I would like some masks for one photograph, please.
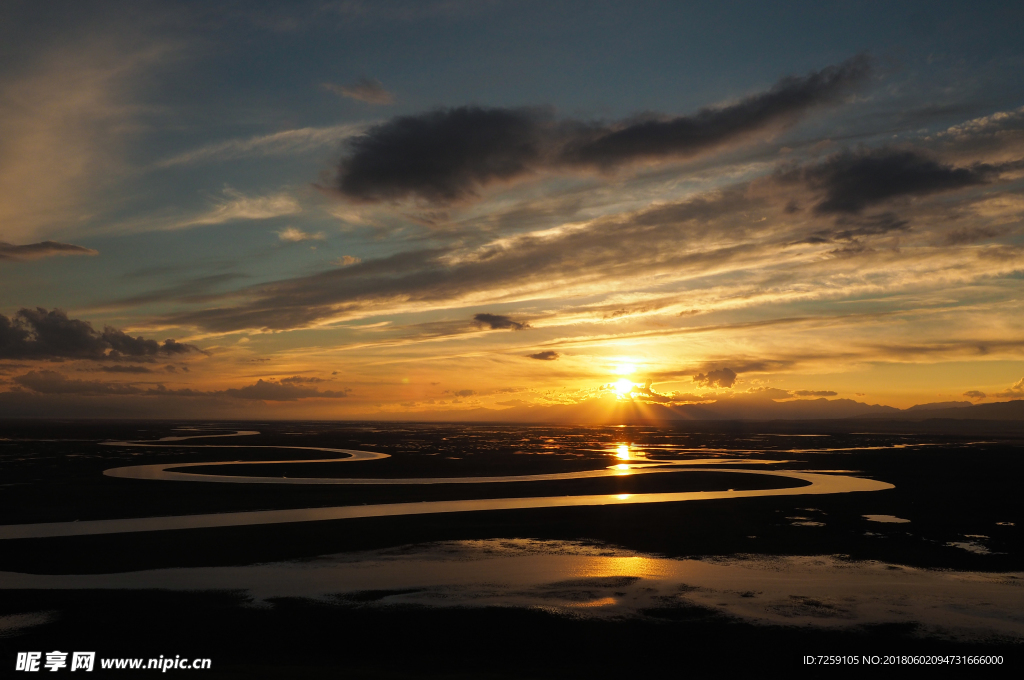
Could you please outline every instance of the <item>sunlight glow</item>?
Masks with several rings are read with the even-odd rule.
[[[635,372],[636,368],[635,364],[629,363],[624,363],[618,365],[615,370],[616,375],[629,375]]]
[[[630,456],[629,446],[625,444],[619,445],[616,449],[616,455],[618,459],[629,460]]]
[[[625,379],[621,379],[614,383],[614,388],[619,397],[623,397],[630,394],[635,387],[634,383]]]

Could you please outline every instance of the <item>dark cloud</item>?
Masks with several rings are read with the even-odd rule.
[[[868,248],[858,242],[860,238],[907,232],[911,231],[910,221],[890,212],[864,216],[860,215],[841,215],[837,216],[832,227],[819,230],[798,242],[805,244],[824,244],[836,241],[845,241],[849,244],[840,249],[829,251],[833,254],[846,254],[863,252]]]
[[[89,322],[69,318],[65,312],[57,309],[50,311],[40,308],[23,308],[11,318],[0,314],[0,358],[33,359],[84,359],[97,360],[130,358],[135,359],[155,358],[159,355],[175,355],[189,353],[197,348],[169,339],[161,343],[141,337],[133,337],[117,329],[105,327],[102,333],[95,331]]]
[[[962,396],[966,397],[973,400],[980,400],[986,398],[986,393],[976,390],[969,390],[971,391],[964,392]]]
[[[349,154],[340,163],[337,187],[346,197],[367,201],[378,201],[414,195],[436,202],[452,201],[474,193],[477,186],[498,180],[507,180],[524,174],[540,161],[543,151],[545,132],[551,124],[550,117],[529,109],[488,109],[476,107],[461,107],[412,116],[400,117],[372,128],[366,134],[349,141]]]
[[[21,310],[10,319],[0,314],[0,356],[7,358],[85,358],[102,359],[109,348],[87,322],[70,319],[60,309],[49,312],[41,308]]]
[[[55,371],[44,370],[29,372],[13,379],[17,385],[40,394],[70,394],[84,396],[136,395],[150,397],[162,396],[196,398],[225,397],[255,401],[293,401],[310,398],[342,398],[348,396],[350,390],[334,391],[320,391],[314,387],[281,382],[259,380],[253,385],[219,391],[202,391],[189,388],[169,389],[161,384],[151,388],[143,388],[130,383],[117,383],[70,379]]]
[[[326,83],[322,84],[324,88],[339,95],[366,103],[378,105],[390,104],[394,102],[394,95],[385,89],[379,81],[364,77],[349,86]]]
[[[316,377],[291,376],[293,377],[282,378],[279,382],[283,384],[310,384],[326,382],[324,379]]]
[[[620,307],[602,314],[602,319],[608,320],[615,319],[630,315],[641,314],[662,308],[664,305],[645,304],[632,307]]]
[[[551,361],[556,360],[561,356],[557,351],[543,351],[533,354],[527,355],[528,358],[544,361]]]
[[[872,254],[877,252],[875,249],[853,240],[850,244],[827,252],[836,258],[850,258],[863,255]]]
[[[529,324],[524,322],[516,322],[509,317],[504,315],[498,315],[486,313],[479,313],[474,315],[474,321],[478,324],[486,326],[493,330],[503,329],[522,330],[529,328]]]
[[[990,165],[978,164],[968,167],[956,167],[939,162],[917,151],[886,148],[877,150],[847,151],[834,155],[819,163],[794,171],[784,172],[783,179],[804,181],[812,190],[823,193],[823,198],[813,207],[817,214],[856,214],[867,208],[896,198],[926,195],[985,184],[998,173],[998,168]]]
[[[838,392],[827,390],[798,390],[791,393],[793,396],[804,397],[833,397],[838,395]]]
[[[97,255],[98,251],[81,246],[50,241],[21,245],[16,245],[0,241],[0,261],[20,261],[33,260],[52,256],[65,255]]]
[[[122,355],[135,357],[146,356],[153,356],[159,353],[169,355],[185,354],[193,350],[192,346],[180,343],[172,339],[167,339],[161,344],[154,340],[146,340],[140,336],[134,338],[120,330],[107,327],[100,338],[112,348],[110,356]]]
[[[104,366],[99,369],[103,371],[111,373],[126,373],[139,374],[149,373],[153,372],[147,367],[134,365],[112,365],[110,366]]]
[[[788,125],[814,107],[836,102],[869,74],[867,58],[860,56],[802,77],[785,77],[769,90],[746,98],[733,105],[704,109],[691,116],[669,117],[648,116],[612,124],[592,123],[571,119],[557,120],[549,109],[461,107],[396,118],[371,128],[348,142],[348,150],[339,165],[336,188],[343,195],[357,201],[383,201],[415,196],[433,202],[448,202],[474,195],[479,188],[492,182],[512,180],[539,170],[565,170],[596,168],[606,171],[637,162],[689,158],[743,139],[768,128]]]
[[[952,230],[948,232],[943,240],[944,243],[951,246],[962,245],[995,238],[1004,234],[1006,230],[983,226],[975,226],[971,227],[963,227]]]
[[[144,390],[129,384],[69,379],[57,372],[48,370],[30,371],[23,375],[14,378],[14,382],[35,392],[45,394],[74,394],[88,396],[129,395],[142,394]]]
[[[216,397],[224,394],[224,392],[210,392],[195,390],[190,388],[172,389],[166,388],[162,383],[153,388],[146,390],[145,394],[148,396],[166,396],[191,398],[210,397]]]
[[[595,165],[604,168],[641,160],[690,157],[710,148],[715,148],[771,126],[788,124],[814,107],[835,102],[844,96],[868,75],[870,69],[867,57],[858,56],[840,64],[800,77],[791,76],[784,78],[768,91],[748,97],[730,106],[703,109],[694,115],[623,123],[608,129],[595,130],[592,139],[576,139],[569,142],[561,157],[571,163]]]
[[[780,357],[773,359],[749,359],[737,358],[727,359],[728,367],[721,366],[721,362],[708,363],[699,369],[685,369],[666,371],[659,371],[651,374],[652,379],[658,382],[673,382],[688,376],[700,385],[711,386],[724,378],[726,383],[722,387],[731,387],[738,375],[745,373],[774,373],[791,369],[800,362],[793,359]],[[752,322],[699,326],[682,332],[734,331],[744,329],[770,328],[774,326],[800,325],[819,320],[814,317],[792,317]],[[808,360],[828,358],[834,358],[836,355],[811,355],[803,354],[800,359]],[[850,315],[833,319],[850,319]]]
[[[224,390],[222,394],[241,399],[271,401],[293,401],[306,398],[342,398],[348,396],[348,390],[342,391],[320,391],[315,388],[292,384],[287,384],[259,379],[255,384],[241,388]]]
[[[905,232],[910,230],[910,222],[890,212],[885,213],[852,219],[847,216],[841,216],[836,220],[836,224],[839,229],[832,234],[833,239],[851,241],[861,237],[883,235],[896,232]]]
[[[699,373],[693,376],[693,382],[705,387],[716,387],[731,388],[735,382],[738,374],[730,368],[721,368],[723,369],[711,370],[706,373]]]
[[[461,390],[446,390],[442,393],[446,394],[450,394],[456,397],[468,397],[477,394],[476,390],[468,389]]]
[[[234,388],[218,391],[201,391],[188,388],[182,389],[168,389],[163,385],[144,391],[147,396],[202,397],[221,397],[225,396],[237,399],[252,401],[293,401],[312,398],[343,398],[349,396],[350,390],[346,389],[338,391],[331,390],[325,391],[320,391],[316,388],[289,383],[260,379],[254,384],[240,388]]]

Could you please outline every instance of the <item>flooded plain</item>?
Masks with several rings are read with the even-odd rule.
[[[651,610],[695,607],[759,624],[845,628],[885,624],[917,624],[918,634],[958,640],[983,640],[995,637],[1024,640],[1024,572],[966,573],[822,556],[769,557],[753,555],[681,560],[579,542],[520,539],[491,539],[402,546],[383,550],[325,555],[312,560],[239,566],[149,570],[111,574],[47,575],[0,573],[0,588],[33,590],[110,590],[243,591],[252,606],[268,606],[282,598],[304,598],[343,603],[364,600],[367,592],[374,606],[499,607],[537,609],[566,616],[622,619],[645,616]]]
[[[1022,470],[1019,440],[905,433],[773,431],[766,424],[607,428],[290,423],[184,424],[151,423],[9,427],[0,443],[3,513],[0,528],[0,644],[73,645],[105,634],[138,646],[154,634],[236,660],[255,654],[281,665],[286,646],[321,655],[325,630],[354,635],[365,627],[404,630],[426,646],[443,644],[443,631],[453,626],[491,655],[514,643],[483,637],[489,627],[510,636],[529,617],[528,645],[546,649],[554,670],[563,658],[553,639],[593,646],[589,625],[610,626],[615,635],[680,636],[715,650],[720,635],[793,661],[815,644],[864,652],[891,643],[901,648],[1011,650],[1024,643],[1024,554],[1019,528],[1023,519],[1014,481]],[[367,636],[349,660],[376,669],[384,643]]]

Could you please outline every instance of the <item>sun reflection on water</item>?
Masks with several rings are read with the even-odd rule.
[[[609,606],[617,604],[617,600],[613,597],[606,597],[598,599],[582,602],[574,602],[566,603],[568,607],[585,608],[589,608]]]
[[[653,558],[643,555],[630,555],[626,556],[608,556],[596,558],[587,558],[580,560],[579,569],[572,575],[577,578],[597,578],[624,577],[659,580],[669,575],[669,569],[678,569],[678,565],[668,560]]]
[[[820,630],[850,629],[876,625],[908,625],[927,634],[983,640],[1020,639],[1024,634],[1019,614],[1024,608],[1024,593],[1017,583],[1017,573],[960,572],[955,580],[942,571],[910,568],[880,562],[848,560],[838,556],[787,556],[751,555],[700,559],[672,559],[628,551],[606,544],[525,539],[488,539],[473,541],[453,541],[321,556],[312,561],[266,563],[241,567],[189,567],[115,574],[51,575],[0,573],[0,592],[11,589],[103,589],[195,591],[241,590],[266,607],[278,598],[307,598],[323,601],[342,593],[390,592],[371,606],[460,607],[521,607],[596,619],[646,618],[650,609],[679,606],[706,609],[744,622],[782,626],[810,625]],[[910,591],[926,595],[893,602],[893,594]]]

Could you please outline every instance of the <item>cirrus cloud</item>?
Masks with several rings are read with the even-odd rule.
[[[1018,398],[1024,398],[1024,378],[1022,378],[1007,389],[990,395],[990,396],[998,398],[1009,398],[1013,399]]]
[[[385,105],[394,103],[394,95],[390,92],[377,80],[363,77],[349,85],[339,85],[325,82],[321,87],[341,96],[374,105]]]
[[[296,243],[313,240],[325,240],[324,233],[319,233],[311,234],[294,227],[288,227],[277,232],[279,240],[291,243]]]

